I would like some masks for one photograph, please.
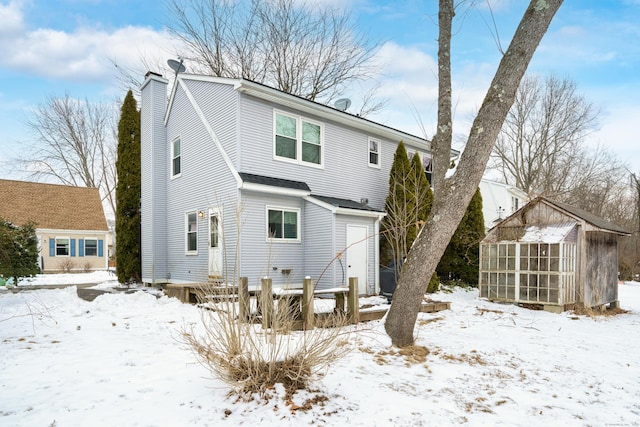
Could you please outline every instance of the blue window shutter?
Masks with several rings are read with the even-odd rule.
[[[75,257],[76,255],[76,244],[75,246],[76,239],[70,239],[70,255],[71,257]]]
[[[103,240],[98,240],[98,256],[101,257],[103,256]]]
[[[80,257],[84,257],[84,239],[80,239],[78,240],[79,246],[79,251],[78,249],[79,255]]]
[[[49,240],[49,256],[51,257],[55,257],[55,239],[51,238]]]

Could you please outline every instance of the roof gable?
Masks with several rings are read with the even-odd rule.
[[[525,227],[533,225],[540,227],[555,224],[567,223],[573,221],[588,224],[594,228],[593,230],[604,231],[626,236],[631,234],[622,228],[616,225],[582,209],[563,203],[554,201],[545,197],[539,196],[531,201],[498,224],[491,229],[487,235],[487,239],[491,235],[498,234],[498,229],[511,228],[520,228],[524,231]]]
[[[99,192],[97,188],[76,187],[52,184],[7,180],[0,180],[0,217],[12,222],[17,225],[22,225],[28,222],[34,222],[39,229],[81,230],[94,230],[107,231],[108,229]]]

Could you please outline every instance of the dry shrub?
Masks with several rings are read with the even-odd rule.
[[[613,308],[599,307],[585,307],[577,304],[574,308],[573,313],[576,315],[583,315],[588,317],[611,316],[615,316],[621,314],[625,314],[629,312],[628,310],[625,310],[618,307]]]
[[[59,263],[59,265],[60,269],[65,273],[69,273],[75,268],[75,264],[71,259],[67,258],[63,260]]]
[[[257,393],[264,397],[276,383],[281,383],[291,395],[297,390],[307,388],[311,381],[322,376],[330,364],[346,354],[349,348],[347,341],[348,336],[343,327],[349,322],[344,314],[337,314],[317,321],[314,329],[295,330],[297,326],[303,326],[299,314],[299,307],[292,298],[280,298],[275,303],[271,327],[263,329],[256,302],[252,300],[252,312],[247,319],[241,319],[235,286],[204,286],[199,299],[201,310],[201,323],[181,329],[182,341],[190,347],[198,361],[216,377],[233,387],[235,391],[242,395]]]
[[[84,272],[87,273],[91,272],[93,268],[93,266],[91,262],[88,261],[84,263],[83,268]]]

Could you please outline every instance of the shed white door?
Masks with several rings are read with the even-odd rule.
[[[368,227],[357,225],[347,225],[346,236],[346,240],[347,248],[346,252],[347,264],[347,277],[358,277],[358,294],[367,294],[367,267],[368,253],[367,246]]]
[[[215,210],[209,210],[209,243],[208,247],[209,265],[209,275],[212,276],[222,277],[223,272],[222,269],[222,256],[221,221],[219,212]]]

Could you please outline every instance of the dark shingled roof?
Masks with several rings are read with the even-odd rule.
[[[296,181],[278,178],[275,178],[241,172],[239,174],[243,181],[244,182],[264,185],[277,187],[288,188],[297,190],[310,191],[310,189],[305,182]]]
[[[547,202],[573,215],[578,217],[591,224],[601,229],[626,235],[630,235],[630,232],[616,225],[580,208],[564,203],[551,200],[547,198],[542,198]]]
[[[382,212],[382,211],[374,209],[364,203],[353,201],[353,200],[331,197],[315,195],[312,195],[312,197],[336,207],[342,208],[362,210],[370,211],[375,212]]]
[[[45,229],[72,230],[105,231],[108,229],[98,188],[79,187],[9,180],[0,180],[0,217],[17,225],[23,225],[31,221],[36,224],[36,228]]]

